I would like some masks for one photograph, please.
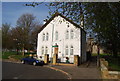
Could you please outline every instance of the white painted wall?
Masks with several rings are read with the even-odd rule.
[[[38,34],[38,38],[37,51],[37,55],[39,56],[43,56],[43,60],[44,58],[44,54],[41,54],[42,49],[41,51],[42,46],[44,46],[44,49],[46,45],[48,47],[48,51],[47,55],[48,53],[50,58],[51,57],[53,56],[52,49],[52,45],[55,45],[56,42],[59,47],[58,59],[59,57],[63,63],[64,61],[65,63],[66,57],[67,57],[71,58],[69,59],[72,64],[74,62],[74,58],[73,58],[75,54],[76,55],[82,56],[81,55],[81,41],[80,43],[81,39],[80,39],[81,37],[80,33],[81,34],[80,28],[76,28],[75,26],[64,19],[60,16],[58,16],[54,18],[42,31]],[[43,33],[49,33],[49,37],[48,41],[42,41],[42,37]],[[70,39],[70,32],[71,28],[74,32],[74,38],[72,39]],[[72,55],[70,55],[70,46],[72,45],[74,49],[74,55]],[[69,55],[66,55],[65,53],[65,49],[66,45],[68,45],[69,53]],[[69,39],[67,39],[65,38],[65,34],[68,29],[69,33]],[[58,31],[58,40],[55,40],[55,32]],[[53,42],[52,39],[52,32],[53,34]],[[67,23],[69,23],[69,27],[68,28]],[[61,19],[62,23],[59,22]],[[85,51],[87,50],[82,50]],[[84,43],[86,43],[85,41]],[[85,53],[84,51],[83,53]]]

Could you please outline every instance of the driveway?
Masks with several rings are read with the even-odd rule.
[[[66,72],[70,75],[71,79],[100,79],[101,75],[100,76],[100,71],[96,68],[82,68],[84,67],[80,68],[82,67],[72,66],[52,66],[52,67],[62,70]]]
[[[77,67],[78,66],[65,66],[61,65],[51,66],[53,67],[64,71],[68,73],[72,80],[73,79],[101,79],[101,73],[99,69],[97,67],[97,61],[96,57],[92,57],[91,60],[84,64],[81,64],[81,65]]]

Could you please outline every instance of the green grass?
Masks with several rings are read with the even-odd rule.
[[[25,53],[24,57],[19,51],[19,54],[17,56],[17,52],[2,52],[2,59],[10,59],[8,57],[10,56],[15,59],[17,60],[21,60],[19,59],[29,56],[29,54],[36,54],[34,53]]]
[[[108,61],[109,65],[109,69],[111,70],[115,70],[120,71],[120,67],[119,63],[120,63],[118,59],[114,58],[108,58],[110,59],[105,59]],[[120,58],[119,57],[119,59],[120,59]]]
[[[120,71],[120,63],[119,65],[120,61],[119,58],[120,60],[120,56],[116,57],[118,58],[113,57],[111,54],[100,54],[100,58],[105,58],[106,61],[108,61],[108,66],[109,70],[113,70]],[[97,56],[97,54],[92,54],[92,56]]]
[[[16,55],[16,52],[2,52],[2,59],[9,59],[7,58],[11,55]]]
[[[12,55],[11,57],[17,60],[19,60],[25,57],[30,56],[28,55],[23,55],[25,56],[21,55]]]

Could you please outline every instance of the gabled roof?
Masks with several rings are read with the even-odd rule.
[[[72,24],[78,28],[79,28],[85,32],[86,33],[84,29],[82,29],[79,25],[75,23],[71,20],[70,20],[61,14],[57,12],[46,22],[43,26],[42,25],[40,32],[53,20],[56,16],[60,16],[65,19]]]

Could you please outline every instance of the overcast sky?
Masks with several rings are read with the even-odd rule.
[[[42,24],[43,22],[43,20],[46,19],[47,16],[49,16],[49,12],[48,14],[49,10],[48,7],[44,5],[49,3],[46,3],[48,2],[39,5],[39,6],[34,7],[36,8],[28,6],[25,6],[23,5],[29,2],[2,2],[2,23],[7,23],[11,24],[12,27],[15,27],[16,26],[16,22],[17,20],[22,14],[29,13],[34,14],[32,15],[36,16],[37,20],[39,20]]]

